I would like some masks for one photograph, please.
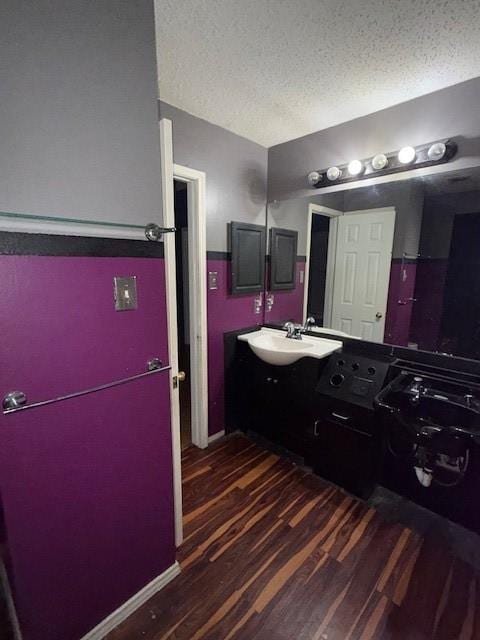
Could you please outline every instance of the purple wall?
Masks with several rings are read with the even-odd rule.
[[[9,416],[0,415],[0,475],[9,557],[10,578],[25,640],[76,640],[175,561],[168,373],[160,373],[138,381],[78,398]],[[18,256],[0,256],[3,298],[0,308],[1,390],[16,388],[26,391],[29,402],[50,398],[145,371],[148,358],[158,356],[168,363],[163,259],[142,258],[97,258]],[[120,313],[114,312],[112,280],[114,275],[137,275],[139,310]]]
[[[296,273],[296,285],[295,289],[282,291],[276,291],[272,292],[274,299],[274,303],[270,312],[268,312],[265,306],[265,323],[283,322],[289,320],[293,320],[296,322],[303,322],[304,283],[300,283],[300,271],[305,272],[305,259],[297,260]]]
[[[229,260],[207,260],[207,270],[218,272],[218,290],[208,290],[207,302],[208,324],[208,380],[209,402],[209,435],[225,429],[224,372],[224,349],[223,336],[225,332],[262,323],[264,314],[254,314],[254,303],[255,295],[235,296],[229,295],[229,274],[230,264]]]
[[[397,261],[392,261],[391,267],[387,307],[385,327],[384,342],[395,345],[406,346],[411,339],[410,333],[412,316],[414,305],[409,299],[414,297],[417,266],[415,263],[405,263],[402,268],[401,262]],[[399,301],[409,301],[404,305],[397,304]]]

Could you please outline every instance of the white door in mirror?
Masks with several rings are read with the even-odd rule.
[[[333,293],[332,318],[332,328],[371,341],[383,343],[395,222],[395,208],[389,208],[347,213],[338,219],[337,247],[335,265],[335,279]]]

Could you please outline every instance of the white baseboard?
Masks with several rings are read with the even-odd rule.
[[[0,561],[0,579],[5,596],[9,618],[13,634],[15,640],[22,640],[22,635],[19,624],[13,599],[9,581],[6,569],[4,563]]]
[[[208,444],[210,444],[221,438],[225,436],[225,430],[222,430],[208,437]]]
[[[145,586],[111,614],[102,621],[93,629],[81,638],[81,640],[101,640],[134,612],[151,597],[165,586],[179,574],[181,570],[177,560],[175,563]]]

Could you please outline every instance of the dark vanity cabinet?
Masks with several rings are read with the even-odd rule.
[[[279,444],[303,457],[307,456],[314,438],[315,388],[323,366],[323,361],[308,358],[302,359],[290,366],[273,366],[259,360],[244,342],[237,342],[232,345],[231,338],[227,338],[225,347],[226,361],[226,422],[229,430],[253,431]]]
[[[358,495],[368,497],[379,478],[382,431],[374,410],[374,399],[383,386],[389,365],[388,360],[368,358],[360,354],[345,351],[330,356],[316,387],[316,417],[314,429],[317,440],[315,451],[314,469],[322,476]]]
[[[381,438],[379,433],[369,427],[373,426],[360,411],[353,411],[350,405],[329,400],[319,401],[318,410],[318,417],[315,422],[315,430],[317,437],[315,449],[315,457],[313,467],[316,473],[355,494],[366,498],[371,492],[378,478],[380,466],[379,459]]]
[[[374,417],[373,396],[381,389],[389,362],[374,361],[357,355],[335,354],[325,359],[303,358],[288,366],[274,366],[264,363],[252,353],[247,343],[236,341],[237,333],[226,338],[226,388],[227,424],[229,428],[255,432],[298,455],[321,476],[364,498],[372,489],[377,479],[380,466],[381,434]]]
[[[288,366],[271,366],[256,357],[246,342],[236,340],[239,332],[225,335],[226,373],[226,425],[231,430],[253,431],[297,455],[321,477],[365,499],[380,485],[413,502],[476,531],[480,531],[480,513],[476,506],[480,482],[480,376],[475,372],[446,370],[420,361],[410,362],[392,357],[385,348],[372,347],[358,341],[344,342],[343,349],[322,360],[305,357]],[[433,468],[433,480],[423,485],[418,475]],[[416,353],[417,360],[427,361],[427,355]]]

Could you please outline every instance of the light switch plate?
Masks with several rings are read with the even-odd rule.
[[[209,271],[208,274],[208,286],[209,290],[217,290],[218,288],[218,272],[216,271]]]
[[[114,277],[114,292],[115,310],[120,311],[133,310],[137,309],[137,295],[136,276],[131,276],[129,277]]]

